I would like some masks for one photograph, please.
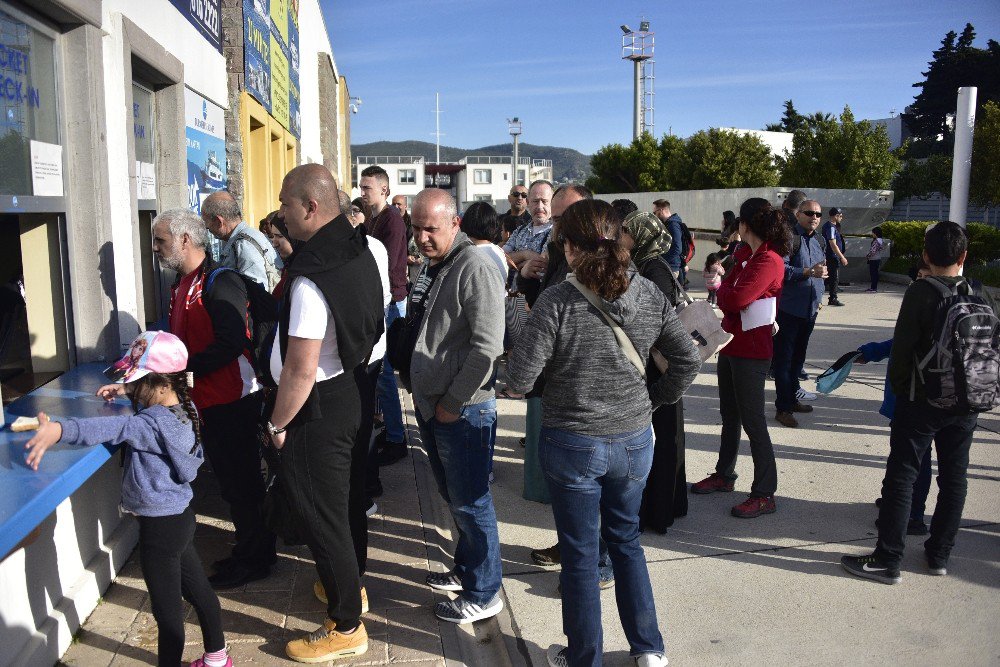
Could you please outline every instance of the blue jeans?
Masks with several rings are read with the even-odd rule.
[[[602,665],[603,640],[600,595],[598,584],[599,536],[606,541],[616,580],[615,594],[620,618],[633,656],[664,651],[663,639],[658,629],[654,600],[643,550],[639,538],[639,512],[646,480],[652,466],[654,443],[652,428],[648,426],[636,432],[597,437],[543,427],[540,445],[541,466],[548,480],[560,548],[563,627],[568,640],[567,658],[570,666]]]
[[[448,504],[457,528],[458,538],[454,557],[455,571],[463,586],[462,597],[476,604],[485,605],[492,601],[500,589],[502,578],[497,522],[488,480],[492,451],[493,428],[496,421],[496,399],[491,399],[481,403],[464,406],[459,420],[446,425],[432,417],[426,421],[417,410],[417,423],[440,493]]]
[[[776,390],[775,407],[778,412],[791,412],[792,408],[798,401],[796,394],[800,387],[799,375],[802,373],[807,352],[808,343],[816,321],[816,313],[807,318],[792,315],[782,310],[778,310],[776,320],[779,326],[778,334],[774,337],[773,368]]]
[[[382,370],[377,382],[377,397],[380,409],[383,416],[386,432],[386,442],[403,443],[405,436],[399,394],[394,371],[386,354],[383,363]],[[406,315],[406,303],[405,299],[398,302],[391,302],[385,311],[386,317],[386,331],[396,319]]]

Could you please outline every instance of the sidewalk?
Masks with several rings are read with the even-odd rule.
[[[647,533],[642,536],[657,604],[657,612],[671,665],[886,665],[998,664],[1000,639],[996,631],[1000,608],[1000,420],[997,411],[982,416],[972,450],[965,518],[945,577],[930,577],[922,560],[922,537],[909,537],[901,585],[888,586],[851,577],[839,565],[840,555],[869,553],[876,539],[874,500],[880,495],[890,424],[876,412],[881,404],[885,363],[856,367],[849,382],[830,397],[819,396],[812,414],[798,415],[800,428],[788,429],[773,421],[773,382],[767,385],[769,429],[775,446],[779,475],[777,513],[749,521],[729,516],[730,507],[746,498],[753,473],[747,441],[743,439],[735,493],[691,496],[688,516],[678,519],[666,535]],[[523,433],[525,401],[500,400],[500,436],[496,451],[494,496],[499,518],[507,600],[518,635],[516,652],[536,666],[545,666],[544,650],[552,643],[563,643],[557,569],[546,571],[531,562],[529,550],[555,544],[554,525],[549,507],[521,499],[523,451],[516,442]],[[891,285],[876,295],[860,293],[867,285],[843,291],[844,308],[823,307],[809,349],[806,389],[814,388],[813,378],[841,354],[865,342],[890,338],[904,287]],[[687,482],[697,481],[715,469],[720,427],[714,361],[709,361],[685,397]],[[617,614],[614,589],[602,593],[605,665],[632,665]],[[928,521],[938,492],[934,484],[928,502]]]
[[[796,430],[769,421],[779,468],[778,513],[750,521],[731,518],[728,508],[745,498],[753,468],[744,441],[736,493],[690,498],[690,513],[676,522],[667,535],[645,534],[643,540],[668,653],[672,665],[996,664],[1000,652],[996,621],[1000,613],[1000,414],[983,414],[972,451],[965,519],[946,577],[929,577],[921,560],[921,538],[909,538],[902,583],[892,587],[857,579],[841,571],[839,556],[869,552],[875,541],[874,519],[888,445],[888,422],[879,414],[885,365],[856,366],[850,381],[832,396],[819,398]],[[550,508],[521,499],[523,452],[517,441],[523,434],[525,401],[499,400],[500,415],[493,490],[500,528],[506,610],[495,619],[469,627],[437,622],[430,608],[443,597],[422,585],[426,571],[450,566],[451,520],[436,490],[423,451],[414,445],[410,457],[382,471],[386,492],[372,521],[367,584],[372,610],[364,619],[372,640],[367,655],[337,665],[369,664],[545,666],[544,652],[550,643],[563,642],[557,571],[534,566],[528,552],[556,542]],[[304,548],[285,549],[270,579],[221,594],[227,637],[237,664],[290,665],[282,651],[286,641],[319,625],[325,608],[311,596],[314,568]],[[67,665],[154,664],[156,629],[134,555],[61,662]],[[856,287],[843,292],[844,308],[823,308],[810,346],[808,371],[812,377],[844,352],[866,341],[890,338],[903,288],[886,285],[887,291],[869,296]],[[685,397],[688,482],[696,481],[714,468],[720,426],[714,362],[708,362]],[[199,480],[197,546],[205,564],[227,554],[231,531],[209,471]],[[611,590],[603,594],[606,665],[631,665]],[[200,636],[195,623],[189,623],[187,660],[200,654]],[[418,444],[408,397],[404,395],[412,445]],[[772,415],[773,384],[768,383],[768,416]],[[927,503],[931,512],[936,496],[935,486]]]

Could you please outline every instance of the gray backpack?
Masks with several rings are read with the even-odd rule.
[[[237,234],[237,241],[242,239],[250,242],[262,256],[267,282],[264,286],[270,294],[274,288],[280,280],[281,274],[273,262],[268,256],[266,251],[254,238],[244,233]],[[237,244],[235,252],[239,252],[239,247]]]
[[[914,376],[918,375],[924,386],[926,399],[931,405],[956,414],[969,414],[987,411],[1000,404],[1000,320],[982,297],[974,294],[968,282],[963,280],[952,286],[932,277],[922,279],[935,287],[942,297],[935,312],[931,350],[923,357],[915,359]],[[914,396],[916,376],[911,384],[911,401]]]

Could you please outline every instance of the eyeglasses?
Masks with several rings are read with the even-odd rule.
[[[823,215],[821,211],[799,211],[800,213],[809,217],[812,217],[819,218]]]
[[[527,193],[519,192],[518,192],[511,193],[511,196],[521,199],[527,199],[528,195]]]

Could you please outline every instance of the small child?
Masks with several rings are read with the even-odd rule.
[[[725,274],[725,270],[722,265],[719,254],[713,253],[706,258],[705,270],[703,274],[705,285],[708,291],[708,302],[714,306],[717,304],[717,291],[721,284],[722,278]]]
[[[145,352],[123,378],[120,361],[104,372],[117,383],[102,386],[96,394],[109,401],[122,394],[130,399],[135,415],[51,421],[45,413],[38,413],[39,430],[26,444],[28,465],[37,470],[46,450],[58,442],[89,447],[106,443],[123,443],[124,461],[121,508],[138,518],[140,563],[158,630],[158,665],[180,665],[184,646],[184,600],[191,602],[197,613],[206,651],[190,667],[232,667],[223,635],[220,602],[210,585],[193,544],[196,521],[189,505],[193,495],[190,485],[204,459],[199,430],[199,416],[189,393],[187,367],[188,353],[180,339],[168,332],[148,331],[135,340],[123,361],[130,361],[131,351],[143,346]]]
[[[870,249],[866,256],[870,274],[871,286],[865,293],[877,293],[879,280],[879,271],[883,249],[885,244],[881,227],[876,226],[871,232],[872,240]]]

